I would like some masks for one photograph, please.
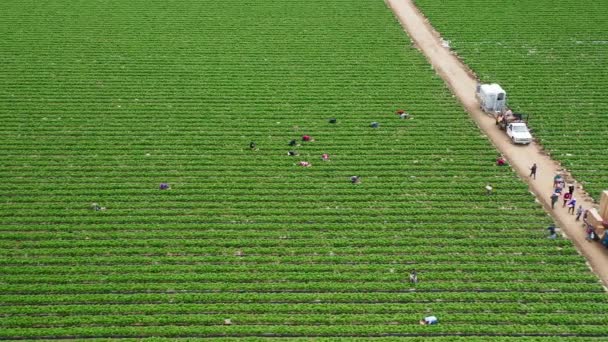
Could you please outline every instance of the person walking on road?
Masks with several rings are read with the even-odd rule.
[[[559,194],[557,192],[553,192],[550,198],[551,198],[551,208],[554,209],[557,202],[559,198]]]
[[[573,195],[574,189],[575,191],[575,186],[573,182],[569,182],[571,183],[568,183],[568,192],[571,194],[569,195]]]
[[[574,215],[576,206],[576,200],[573,196],[568,202],[567,204],[568,208],[568,213]]]
[[[579,206],[576,211],[576,221],[579,221],[581,216],[582,215],[584,211],[582,205],[579,205]]]
[[[559,173],[554,176],[554,188],[557,188],[558,186],[558,184],[562,183],[563,179],[561,175],[561,173],[560,175]]]
[[[567,204],[570,199],[572,199],[572,195],[569,193],[564,193],[563,198],[563,206],[561,207],[566,207]]]
[[[592,225],[587,224],[586,227],[585,231],[587,236],[586,239],[586,240],[590,242],[594,240],[595,236],[595,232]]]
[[[533,179],[536,179],[537,168],[537,164],[535,162],[530,168],[530,176],[528,177],[533,177]]]
[[[555,192],[559,194],[560,195],[561,195],[563,188],[563,182],[558,182],[556,186],[555,187]]]

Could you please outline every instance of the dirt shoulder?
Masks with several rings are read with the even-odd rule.
[[[562,169],[559,163],[553,160],[544,153],[542,147],[535,143],[525,146],[517,146],[511,143],[507,136],[495,126],[495,120],[480,110],[475,94],[477,81],[468,67],[464,64],[446,48],[442,46],[440,36],[413,3],[412,0],[384,0],[393,11],[414,43],[424,54],[435,70],[444,80],[466,109],[477,124],[513,168],[536,196],[538,201],[542,204],[546,212],[551,215],[565,237],[573,241],[579,253],[585,256],[592,269],[602,281],[605,287],[608,287],[608,250],[598,243],[591,243],[585,240],[585,234],[580,222],[575,221],[575,216],[567,213],[567,209],[561,207],[561,199],[555,209],[551,209],[550,196],[553,191],[553,176]],[[583,191],[577,188],[573,195],[584,208],[590,208],[592,204],[591,198]],[[537,179],[533,180],[529,176],[529,168],[534,163],[538,164]],[[565,173],[566,178],[573,179],[569,174]],[[545,229],[542,225],[539,229]]]

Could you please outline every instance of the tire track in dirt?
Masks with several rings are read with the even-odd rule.
[[[480,109],[475,94],[477,80],[473,72],[446,48],[442,46],[440,35],[432,26],[411,0],[385,0],[386,4],[391,8],[416,47],[424,54],[437,73],[446,83],[453,93],[459,100],[478,126],[487,136],[497,149],[507,160],[510,165],[529,186],[530,190],[559,227],[562,235],[571,240],[577,249],[587,260],[593,272],[597,274],[604,286],[608,291],[608,251],[601,244],[588,242],[581,222],[575,221],[575,216],[567,213],[567,209],[561,207],[561,199],[557,204],[555,209],[551,209],[550,196],[553,191],[553,176],[561,170],[566,179],[573,179],[569,173],[564,171],[558,162],[551,159],[536,142],[526,146],[517,146],[512,143],[505,134],[496,127],[495,120]],[[578,204],[582,204],[585,209],[590,208],[594,201],[582,189],[576,188],[574,194]],[[535,162],[538,167],[536,180],[530,179],[529,174],[529,167]],[[543,230],[547,227],[539,226],[539,230]]]

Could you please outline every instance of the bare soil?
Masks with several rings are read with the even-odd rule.
[[[575,221],[575,215],[567,214],[567,208],[562,208],[560,198],[555,209],[551,209],[550,197],[553,191],[553,177],[557,172],[561,172],[567,180],[574,180],[568,172],[563,169],[557,161],[551,159],[541,146],[535,142],[527,146],[514,145],[503,131],[497,128],[495,124],[495,119],[482,111],[475,96],[477,80],[473,72],[447,48],[442,46],[440,35],[432,26],[411,0],[384,0],[393,11],[415,46],[424,54],[435,70],[443,79],[479,127],[517,173],[535,195],[547,213],[553,218],[563,236],[571,240],[577,249],[587,260],[593,272],[597,274],[606,289],[608,285],[608,250],[597,242],[588,242],[581,221]],[[594,204],[590,196],[577,186],[573,195],[577,200],[577,205],[582,204],[585,209],[589,208]],[[538,166],[536,180],[529,178],[530,168],[534,162]],[[539,225],[539,229],[545,230],[547,228]]]

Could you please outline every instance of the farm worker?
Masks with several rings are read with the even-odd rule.
[[[418,283],[418,279],[416,270],[414,269],[409,275],[409,282],[414,284]]]
[[[401,109],[398,109],[396,112],[397,115],[400,115],[405,113],[405,111]]]
[[[256,143],[253,141],[251,141],[249,145],[250,149],[252,149],[252,150],[256,148]]]
[[[505,115],[508,119],[509,118],[513,116],[513,114],[512,110],[508,109],[505,113]]]
[[[563,184],[562,182],[558,182],[555,188],[555,192],[561,195],[561,193],[563,189]]]
[[[576,206],[576,201],[577,201],[573,196],[568,202],[567,204],[568,208],[568,213],[572,213],[570,214],[574,215]]]
[[[576,211],[576,221],[579,221],[581,216],[582,215],[584,210],[583,209],[582,205],[579,205],[579,206]]]
[[[585,210],[583,216],[583,221],[586,222],[587,222],[588,214],[589,214],[589,210]]]
[[[572,195],[569,193],[564,193],[563,198],[563,206],[561,207],[566,207],[567,204],[570,199],[572,199]]]
[[[587,241],[591,241],[594,240],[595,236],[595,232],[592,225],[588,224],[587,223],[585,231],[587,235],[586,239]]]
[[[306,142],[313,141],[311,137],[312,136],[307,135],[303,135],[305,136],[302,136],[302,140]]]
[[[354,184],[359,184],[360,182],[360,177],[358,176],[351,176],[350,179],[351,183]]]
[[[568,188],[568,192],[572,195],[575,189],[575,187],[574,183],[570,182],[570,184],[569,182],[567,186]]]
[[[498,115],[496,119],[496,125],[498,125],[504,120],[504,116],[502,113]]]
[[[329,154],[325,154],[327,153],[323,154],[321,158],[322,158],[323,161],[330,161],[330,157]]]
[[[529,177],[534,177],[532,178],[536,179],[537,168],[537,164],[535,162],[530,168],[530,172],[531,170]]]
[[[100,211],[101,209],[101,207],[96,203],[92,203],[91,205],[91,209],[95,210],[96,211]]]
[[[488,195],[491,195],[493,190],[493,186],[492,188],[491,184],[487,184],[485,187],[487,196]]]
[[[170,189],[170,187],[168,183],[160,183],[160,187],[159,185],[160,190],[165,190]]]
[[[330,118],[329,120],[329,124],[330,123],[334,124],[337,123],[337,119],[335,118]]]
[[[400,118],[403,119],[409,119],[410,115],[407,113],[402,113],[401,115],[400,113]]]
[[[554,207],[559,198],[559,193],[555,192],[553,192],[553,194],[551,196],[551,206],[553,210],[554,208]]]
[[[292,151],[288,151],[288,155],[291,156],[297,156],[298,154],[298,152],[296,151],[290,150]]]
[[[560,174],[556,174],[554,177],[554,185],[552,186],[557,187],[558,185],[558,184],[562,182],[562,176]]]
[[[421,325],[433,325],[438,323],[438,320],[436,316],[428,316],[419,321]]]
[[[548,230],[550,235],[549,236],[550,239],[555,239],[557,235],[556,234],[556,227],[552,225],[551,225],[546,229]]]
[[[605,245],[603,246],[608,247],[608,234],[604,233],[604,235],[601,241],[602,245]],[[599,236],[596,235],[596,238],[599,239]]]
[[[497,158],[496,162],[497,166],[504,166],[506,163],[505,159],[501,156]]]
[[[294,139],[289,142],[289,146],[293,146],[292,147],[297,145],[297,141]]]
[[[302,162],[299,162],[299,165],[303,167],[308,167],[313,166],[308,162],[304,161],[300,161]]]
[[[379,123],[377,122],[373,122],[369,125],[373,128],[377,128],[379,127]]]

